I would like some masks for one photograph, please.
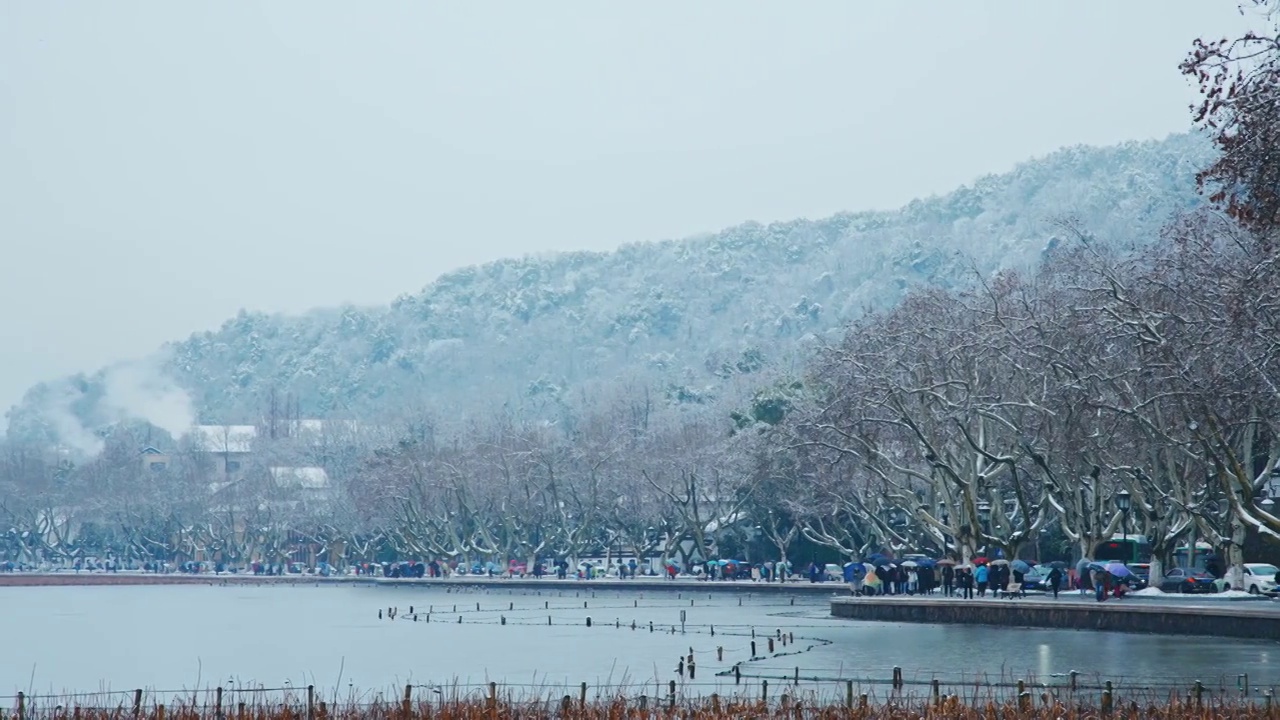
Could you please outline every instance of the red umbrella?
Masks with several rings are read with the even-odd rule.
[[[971,560],[974,565],[984,565],[989,563],[989,559],[984,556],[982,557],[978,557]]]

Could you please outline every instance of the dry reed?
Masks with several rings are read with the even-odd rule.
[[[310,691],[292,691],[276,701],[236,702],[219,694],[216,701],[201,700],[199,694],[171,698],[168,705],[150,701],[135,703],[135,696],[113,704],[108,695],[15,697],[10,707],[0,707],[0,720],[476,720],[565,718],[571,720],[617,720],[646,718],[719,719],[737,718],[899,720],[934,718],[941,720],[995,720],[1002,717],[1030,720],[1073,720],[1151,718],[1158,720],[1202,720],[1228,718],[1280,720],[1270,697],[1202,697],[1170,695],[1162,700],[1150,695],[1111,698],[1108,694],[1067,697],[1027,693],[1017,697],[895,694],[886,698],[852,692],[843,697],[811,692],[782,693],[766,700],[745,693],[691,697],[617,692],[590,698],[583,688],[566,695],[546,689],[518,696],[489,687],[469,689],[458,687],[432,690],[425,699],[369,700],[354,695],[346,701],[326,702]]]

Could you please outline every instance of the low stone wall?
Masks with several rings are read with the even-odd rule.
[[[1028,600],[976,600],[968,601],[894,597],[845,597],[831,600],[832,617],[873,621],[1007,626],[1181,635],[1215,636],[1270,640],[1280,640],[1280,613],[1270,607],[1257,607],[1255,603],[1224,603],[1227,607],[1217,608],[1140,604],[1134,600],[1100,603]]]
[[[105,585],[120,586],[143,585],[226,585],[230,584],[247,585],[271,585],[315,584],[322,582],[340,581],[344,579],[300,575],[260,576],[249,574],[214,574],[208,573],[196,574],[174,573],[167,574],[90,572],[66,572],[46,573],[24,572],[0,573],[0,587],[77,586],[100,586]]]
[[[703,592],[744,593],[777,593],[791,595],[816,595],[829,596],[849,593],[848,586],[838,582],[811,583],[807,581],[779,583],[754,582],[747,580],[723,581],[715,580],[711,581],[682,578],[671,580],[652,577],[643,577],[632,579],[604,579],[578,580],[572,577],[562,580],[552,576],[539,579],[455,575],[448,578],[378,578],[372,581],[379,585],[417,585],[427,587],[472,587],[520,590],[590,590],[699,593]]]

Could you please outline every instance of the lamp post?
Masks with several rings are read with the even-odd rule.
[[[1122,526],[1123,538],[1127,546],[1127,519],[1131,506],[1131,495],[1129,491],[1121,489],[1116,495],[1115,500],[1117,508],[1122,512]]]
[[[1027,532],[1030,533],[1040,513],[1040,505],[1037,503],[1030,505],[1029,511],[1030,523],[1027,528]],[[1034,537],[1034,549],[1036,562],[1041,561],[1040,542],[1040,531],[1036,530]]]
[[[944,504],[939,504],[938,512],[940,522],[945,528],[949,528],[949,515],[947,506]],[[949,533],[944,529],[943,533],[942,552],[943,557],[946,557],[949,550]]]
[[[980,522],[980,532],[985,533],[990,532],[988,528],[991,517],[991,506],[989,502],[985,501],[980,501],[977,505],[977,509]],[[985,547],[985,541],[983,547],[984,552],[989,552],[989,549]]]

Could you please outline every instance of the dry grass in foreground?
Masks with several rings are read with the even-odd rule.
[[[1059,720],[1102,718],[1149,718],[1175,720],[1234,718],[1280,720],[1268,697],[1254,702],[1233,699],[1195,700],[1172,698],[1163,702],[1111,701],[1107,695],[1079,701],[1055,700],[1042,695],[1038,700],[1028,694],[1019,700],[964,700],[955,696],[870,700],[865,696],[842,700],[784,696],[771,703],[743,696],[731,697],[710,696],[677,700],[669,697],[618,697],[593,700],[574,697],[510,700],[478,692],[474,695],[419,702],[326,703],[288,702],[222,707],[179,700],[168,706],[159,704],[134,706],[130,703],[112,707],[34,703],[0,709],[0,720],[475,720],[564,718],[586,720],[616,720],[645,718],[720,719],[738,718],[898,720],[933,718],[952,720],[993,720],[1000,718]]]

